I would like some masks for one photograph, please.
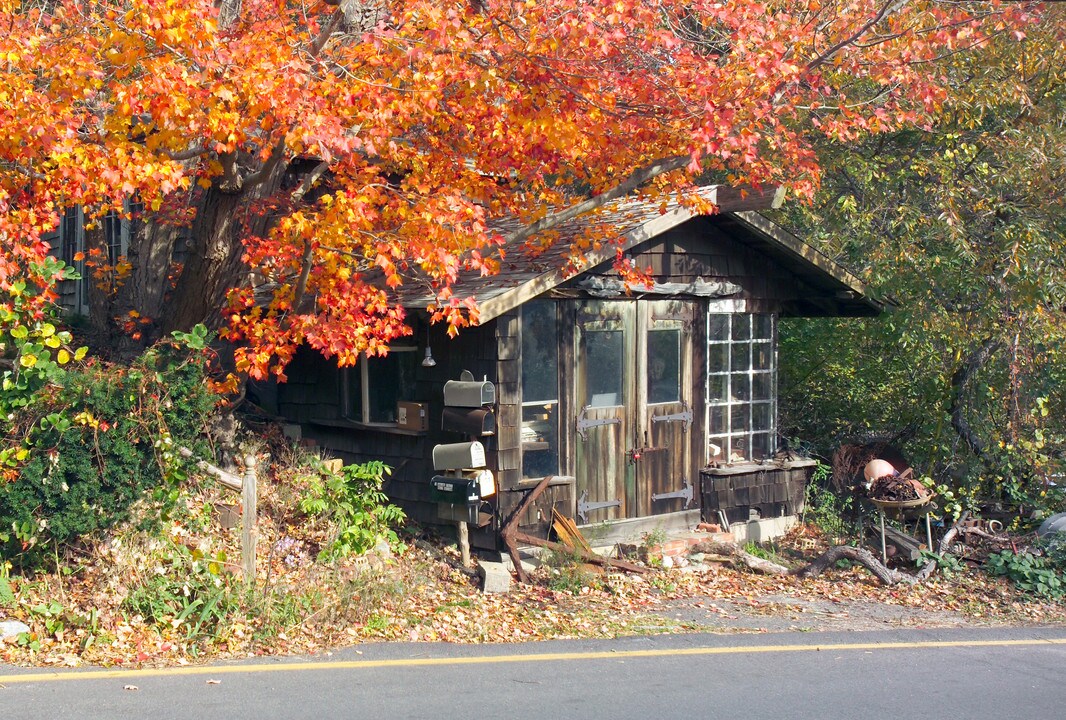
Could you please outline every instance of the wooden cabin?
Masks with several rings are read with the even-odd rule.
[[[479,501],[470,539],[475,548],[498,549],[498,531],[527,491],[548,475],[555,480],[521,521],[523,531],[545,536],[554,509],[585,524],[725,522],[736,528],[798,513],[813,461],[780,453],[777,440],[777,327],[779,319],[800,316],[873,316],[880,308],[864,296],[861,283],[836,264],[754,211],[775,205],[772,192],[742,194],[719,187],[706,190],[721,212],[705,217],[678,206],[629,205],[605,219],[618,226],[622,249],[638,268],[650,267],[655,286],[627,286],[612,268],[617,245],[589,253],[580,271],[563,272],[565,247],[535,257],[512,251],[497,276],[462,278],[455,294],[477,298],[481,322],[450,340],[442,327],[427,325],[424,310],[433,298],[410,289],[400,300],[412,314],[414,334],[384,358],[363,358],[355,368],[340,369],[313,353],[300,354],[288,370],[289,382],[276,388],[277,411],[301,426],[303,436],[348,461],[382,459],[395,469],[385,489],[416,520],[431,524],[457,519],[431,488],[434,446],[477,439],[485,446],[486,464],[495,477],[496,492]],[[494,385],[496,397],[487,407],[492,434],[480,435],[476,420],[462,428],[445,418],[444,385],[465,371]]]

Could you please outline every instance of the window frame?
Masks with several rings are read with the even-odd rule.
[[[389,422],[374,421],[370,420],[371,405],[370,362],[375,359],[385,359],[376,357],[371,358],[365,352],[359,354],[358,360],[354,366],[347,366],[342,369],[340,388],[341,396],[341,411],[343,418],[367,427],[396,428],[397,421]],[[359,372],[360,388],[360,400],[358,408],[353,407],[352,397],[351,376],[352,371]],[[396,353],[417,353],[417,346],[405,346],[389,347],[389,355]]]

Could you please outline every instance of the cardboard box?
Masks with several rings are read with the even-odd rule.
[[[397,425],[399,428],[419,431],[424,431],[428,429],[428,409],[426,404],[413,402],[399,401],[397,409]]]

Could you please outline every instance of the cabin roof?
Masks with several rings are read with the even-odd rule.
[[[456,297],[471,297],[478,303],[480,322],[491,320],[585,272],[611,263],[619,251],[625,252],[699,216],[696,212],[673,200],[664,204],[636,201],[623,203],[590,219],[581,217],[553,229],[557,240],[544,249],[534,241],[504,243],[499,249],[500,272],[491,276],[464,270],[453,287]],[[702,188],[698,193],[717,206],[719,212],[704,218],[719,231],[786,268],[809,287],[817,291],[807,303],[789,312],[794,315],[874,316],[880,312],[881,306],[866,296],[862,282],[839,264],[755,211],[779,208],[783,193],[777,188],[739,190],[724,186]],[[593,223],[616,228],[619,241],[588,250],[581,257],[571,258],[571,244]],[[393,290],[399,303],[411,310],[424,310],[438,299],[426,284],[409,283]],[[515,229],[506,221],[495,224],[503,234]]]

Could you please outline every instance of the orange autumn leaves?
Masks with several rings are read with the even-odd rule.
[[[640,191],[653,198],[680,193],[695,180],[735,184],[784,184],[806,197],[818,186],[820,169],[809,140],[813,132],[843,139],[922,122],[943,97],[935,58],[979,44],[990,32],[1023,32],[1033,10],[1026,4],[785,0],[538,1],[477,4],[457,0],[366,3],[359,26],[343,19],[357,5],[246,0],[233,22],[222,22],[213,1],[39,2],[0,1],[11,26],[0,42],[0,230],[4,244],[0,279],[32,272],[21,258],[42,255],[41,234],[55,226],[60,209],[79,204],[98,216],[135,195],[146,208],[145,221],[195,203],[198,192],[223,187],[238,198],[232,209],[236,240],[243,243],[249,272],[234,288],[224,316],[226,336],[242,345],[237,362],[250,375],[281,374],[295,347],[305,343],[346,363],[406,333],[404,313],[385,289],[417,283],[437,299],[429,308],[453,330],[476,318],[476,309],[454,284],[461,269],[496,273],[506,236],[492,222],[506,216],[526,224],[625,183],[636,171],[670,159]],[[265,200],[249,190],[300,164]],[[271,220],[268,232],[242,232],[248,216],[266,214]],[[585,242],[610,242],[609,228]],[[178,273],[176,283],[198,282]]]

